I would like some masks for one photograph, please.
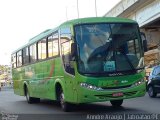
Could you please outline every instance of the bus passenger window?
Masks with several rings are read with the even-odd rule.
[[[46,59],[46,39],[44,39],[38,42],[38,60],[45,59]]]
[[[23,63],[24,65],[29,63],[29,56],[28,47],[27,47],[23,49]]]
[[[61,29],[61,44],[62,58],[65,70],[67,72],[73,75],[75,74],[74,68],[71,66],[71,42],[72,44],[71,37],[71,33],[69,28],[67,29],[68,28],[64,29]]]
[[[48,39],[48,57],[52,57],[53,55],[53,48],[52,50],[53,46],[53,36],[49,36]]]
[[[17,65],[18,67],[22,66],[22,51],[18,51],[20,52],[17,52]]]
[[[30,61],[31,63],[36,61],[37,60],[37,56],[36,43],[34,44],[29,47],[30,53]]]
[[[13,54],[12,57],[12,68],[16,68],[16,54]]]
[[[58,34],[56,31],[56,33],[48,37],[48,57],[54,57],[59,55],[58,41]]]

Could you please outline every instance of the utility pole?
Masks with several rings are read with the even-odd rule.
[[[96,0],[95,1],[95,12],[97,18],[97,5]]]
[[[67,11],[68,13],[67,7],[66,5],[66,18],[68,22],[68,14]]]
[[[77,1],[77,13],[79,19],[79,5],[78,0]]]

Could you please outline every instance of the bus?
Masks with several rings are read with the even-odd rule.
[[[146,92],[146,84],[144,79],[145,75],[144,66],[144,49],[138,24],[134,21],[129,19],[112,17],[94,17],[92,18],[81,18],[68,21],[65,22],[56,28],[47,30],[30,39],[28,43],[13,52],[11,56],[12,68],[12,74],[14,85],[14,93],[26,97],[28,103],[40,102],[40,99],[46,99],[55,100],[59,102],[63,111],[69,111],[72,105],[76,104],[109,101],[114,106],[121,106],[124,99],[134,98],[144,96]]]

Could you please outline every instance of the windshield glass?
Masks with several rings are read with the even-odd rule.
[[[138,26],[137,24],[125,23],[111,24],[107,24],[101,23],[103,24],[87,24],[79,25],[75,26],[75,36],[78,47],[78,69],[80,73],[111,73],[126,71],[135,71],[138,69],[143,68],[143,59],[142,52],[141,43],[139,35]]]

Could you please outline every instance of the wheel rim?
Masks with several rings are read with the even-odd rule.
[[[149,87],[148,94],[149,92],[149,96],[153,96],[153,88],[151,87]]]
[[[60,96],[60,103],[62,108],[64,108],[64,102],[65,104],[64,97],[63,91]]]

